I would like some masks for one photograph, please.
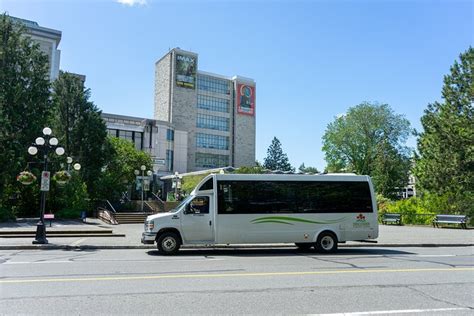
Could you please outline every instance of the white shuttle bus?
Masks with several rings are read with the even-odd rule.
[[[313,247],[320,252],[327,253],[336,251],[339,242],[368,240],[378,238],[378,224],[376,200],[370,177],[349,174],[319,175],[235,174],[211,174],[203,179],[190,195],[171,211],[148,216],[145,222],[145,230],[142,235],[142,243],[147,244],[157,243],[158,250],[163,254],[169,255],[177,253],[181,245],[203,245],[210,246],[234,244],[251,244],[294,243],[298,248],[307,249]]]

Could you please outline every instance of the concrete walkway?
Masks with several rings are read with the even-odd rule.
[[[13,249],[148,249],[157,247],[153,245],[143,245],[140,241],[144,226],[143,224],[108,225],[97,219],[87,219],[86,223],[79,221],[53,221],[51,228],[48,221],[46,225],[48,245],[32,245],[34,237],[22,238],[0,238],[0,250]],[[349,242],[345,244],[340,244],[340,247],[439,247],[474,246],[474,229],[446,228],[434,228],[426,226],[411,226],[379,225],[379,237],[376,243]],[[0,223],[0,233],[8,231],[35,231],[37,220],[32,219],[9,223]],[[54,231],[84,231],[83,235],[79,237],[58,237],[47,234]],[[86,231],[112,230],[115,236],[99,237],[90,237]],[[273,245],[232,245],[231,248],[240,247],[295,247],[291,244],[277,244]]]

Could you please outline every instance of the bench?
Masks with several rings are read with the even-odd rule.
[[[435,219],[433,221],[433,227],[439,227],[439,224],[460,224],[462,228],[467,229],[467,216],[465,215],[436,215]]]
[[[395,213],[384,213],[382,219],[382,224],[393,223],[400,225],[402,224],[401,214]]]
[[[49,220],[50,224],[50,228],[52,225],[52,221],[54,218],[54,214],[44,214],[44,220]]]

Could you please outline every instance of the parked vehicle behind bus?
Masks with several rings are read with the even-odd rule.
[[[145,230],[142,235],[142,243],[147,244],[157,243],[157,248],[162,254],[169,255],[177,253],[181,245],[202,245],[213,246],[221,244],[254,244],[293,243],[300,249],[309,249],[313,247],[320,252],[326,253],[335,252],[340,242],[374,239],[378,238],[378,227],[377,208],[373,188],[370,177],[347,174],[320,175],[232,174],[212,174],[203,179],[186,199],[170,212],[148,216],[145,222]]]

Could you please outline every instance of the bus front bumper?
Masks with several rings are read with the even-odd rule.
[[[154,244],[156,236],[156,233],[152,233],[144,232],[142,234],[141,243],[144,244]]]

